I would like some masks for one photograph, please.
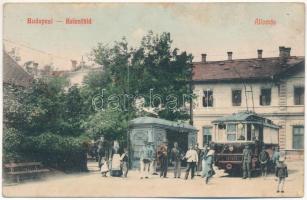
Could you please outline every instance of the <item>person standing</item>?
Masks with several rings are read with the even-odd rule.
[[[280,156],[279,161],[276,167],[276,171],[275,174],[278,179],[277,192],[277,193],[281,192],[284,193],[284,185],[286,177],[288,177],[287,165],[284,162],[285,159],[282,156],[281,158]]]
[[[140,157],[140,164],[141,170],[140,168],[141,175],[141,179],[145,178],[149,178],[150,166],[151,160],[152,150],[147,141],[145,141],[144,144],[145,144],[143,148],[142,149]]]
[[[122,176],[123,178],[127,178],[128,171],[129,167],[128,164],[129,160],[128,153],[128,149],[126,148],[124,148],[124,153],[122,154],[120,158],[121,162]]]
[[[156,169],[157,163],[157,151],[154,146],[153,142],[151,142],[150,145],[152,152],[152,157],[150,165],[150,174],[153,175],[157,175]]]
[[[215,173],[213,169],[214,155],[215,151],[212,149],[211,148],[205,157],[204,174],[203,173],[205,180],[205,181],[207,185],[209,180]]]
[[[267,172],[268,166],[269,156],[268,152],[265,151],[265,147],[263,145],[262,150],[259,155],[259,160],[261,168],[261,174],[264,178],[265,177],[267,176]]]
[[[199,171],[201,171],[201,160],[200,158],[196,164],[196,175],[199,176]],[[198,142],[195,146],[195,150],[197,153],[199,159],[201,155],[201,148],[200,150]]]
[[[203,151],[202,149],[200,160],[201,158],[202,164],[202,168],[201,177],[204,178],[205,176],[205,167],[206,163],[204,162],[206,162],[206,158],[207,154],[210,149],[207,144],[206,146],[205,144]]]
[[[249,180],[251,177],[251,165],[252,153],[250,149],[248,144],[246,144],[244,149],[243,152],[243,179],[246,179],[248,175]]]
[[[279,147],[275,147],[274,151],[272,155],[272,161],[274,169],[275,169],[279,161],[280,155]]]
[[[100,170],[101,168],[101,167],[104,163],[106,156],[106,142],[104,141],[104,137],[102,136],[98,142],[97,155],[98,153],[98,166]]]
[[[158,154],[159,154],[160,170],[160,177],[167,178],[168,162],[168,148],[167,144],[169,143],[165,142],[163,143],[165,144],[162,144],[159,150]]]
[[[195,178],[194,177],[194,174],[195,166],[198,161],[198,155],[194,148],[193,150],[193,145],[190,145],[189,149],[186,153],[185,158],[187,161],[187,167],[185,177],[185,179],[188,179],[189,173],[190,170],[191,172],[191,179]]]
[[[178,143],[176,142],[175,141],[174,146],[171,151],[171,158],[174,165],[174,178],[180,178],[181,174],[181,164],[182,154],[181,150],[178,146]]]

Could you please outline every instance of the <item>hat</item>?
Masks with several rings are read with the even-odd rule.
[[[280,157],[279,160],[279,162],[284,162],[285,158],[284,157]]]
[[[211,149],[210,151],[209,149],[209,153],[208,151],[207,156],[214,155],[215,151]]]

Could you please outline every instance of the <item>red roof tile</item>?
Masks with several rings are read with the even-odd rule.
[[[290,57],[286,62],[282,62],[278,56],[273,58],[251,59],[242,59],[227,61],[215,61],[203,63],[201,62],[197,62],[193,63],[194,67],[193,72],[193,81],[197,82],[198,81],[210,82],[211,81],[218,81],[242,79],[248,79],[252,80],[261,79],[267,79],[293,69],[299,65],[304,67],[304,57]]]

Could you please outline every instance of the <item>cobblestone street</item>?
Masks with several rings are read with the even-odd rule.
[[[248,180],[244,180],[239,177],[229,177],[221,171],[217,171],[217,173],[207,186],[203,179],[198,176],[193,180],[174,179],[170,169],[167,179],[161,179],[158,175],[154,176],[149,179],[140,179],[138,171],[130,171],[127,179],[112,177],[103,178],[97,170],[96,163],[92,162],[89,163],[90,173],[62,174],[58,174],[53,176],[49,176],[41,180],[26,181],[19,184],[7,186],[3,185],[3,195],[7,197],[299,197],[303,196],[303,183],[304,179],[303,172],[303,161],[288,162],[289,175],[285,185],[285,193],[276,193],[276,182],[275,178],[272,174],[266,178],[259,177]]]

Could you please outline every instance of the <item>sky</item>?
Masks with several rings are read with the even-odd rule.
[[[233,51],[233,59],[250,58],[257,57],[257,49],[263,49],[263,57],[274,57],[279,55],[278,46],[292,47],[291,55],[304,56],[304,31],[305,27],[304,4],[300,3],[145,3],[52,3],[29,3],[25,4],[17,3],[4,5],[4,47],[7,51],[16,46],[22,59],[20,63],[32,60],[39,62],[40,66],[53,62],[57,70],[67,70],[71,68],[70,60],[81,60],[82,55],[86,61],[87,56],[98,43],[111,44],[125,36],[131,46],[137,47],[142,37],[151,29],[154,33],[170,32],[173,42],[173,48],[178,48],[182,51],[186,51],[194,56],[194,61],[200,61],[202,53],[206,53],[208,61],[227,59],[227,51]],[[31,25],[26,23],[27,18],[34,18],[60,20],[65,21],[66,18],[91,18],[94,22],[90,25],[69,25],[62,23],[55,23],[51,25]],[[263,19],[271,19],[276,21],[276,25],[255,25],[256,18]]]

